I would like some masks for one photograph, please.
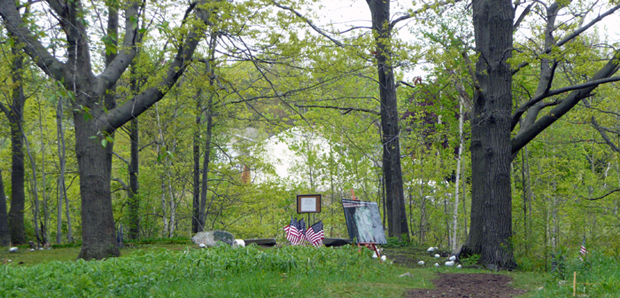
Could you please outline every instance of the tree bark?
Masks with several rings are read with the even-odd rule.
[[[511,269],[517,267],[512,250],[510,239],[512,235],[512,204],[510,176],[511,149],[510,136],[511,127],[512,83],[511,67],[507,61],[512,55],[514,10],[510,0],[473,0],[473,20],[475,32],[476,49],[480,54],[476,67],[476,88],[474,96],[471,143],[472,169],[472,205],[469,237],[465,245],[467,253],[480,254],[480,262],[492,269],[506,268]]]
[[[62,243],[62,212],[63,200],[66,195],[66,188],[64,176],[66,171],[66,151],[65,140],[62,121],[64,113],[63,106],[62,97],[59,97],[56,110],[57,138],[58,139],[57,144],[59,167],[59,172],[57,180],[57,194],[58,198],[57,203],[57,220],[56,243],[58,244]]]
[[[452,243],[451,247],[453,251],[456,251],[458,244],[458,218],[459,196],[459,188],[461,180],[461,165],[464,142],[463,130],[465,114],[463,108],[464,103],[464,99],[460,97],[459,106],[459,145],[457,159],[456,179],[455,184],[455,198],[453,216],[453,234]]]
[[[138,176],[139,172],[139,127],[138,118],[131,120],[130,134],[131,148],[131,153],[129,169],[129,189],[128,193],[129,209],[129,239],[136,240],[139,238],[140,222],[140,218],[139,211],[140,207],[139,186]]]
[[[14,57],[11,73],[13,82],[21,82],[14,84],[12,92],[12,104],[7,114],[10,125],[11,137],[11,156],[12,160],[11,177],[11,206],[9,212],[9,224],[11,235],[11,242],[14,244],[26,244],[24,222],[25,192],[24,188],[25,174],[25,168],[23,146],[23,110],[25,102],[25,97],[23,91],[23,81],[21,76],[21,72],[23,67],[23,58],[17,46],[17,40],[13,37],[15,41],[11,50]]]
[[[8,222],[8,218],[5,192],[4,191],[4,187],[2,175],[2,170],[0,170],[0,247],[9,246],[11,242],[11,236],[9,227]]]
[[[207,216],[206,211],[206,205],[208,185],[208,175],[210,159],[212,130],[213,125],[212,112],[211,110],[212,106],[212,94],[208,100],[206,113],[207,127],[205,145],[203,163],[201,194],[199,213],[199,231],[203,231],[205,226]]]
[[[389,42],[391,36],[390,11],[390,1],[384,0],[367,0],[372,17],[372,27],[375,38],[376,48],[375,52],[377,65],[381,107],[380,112],[381,118],[383,156],[383,168],[388,210],[389,236],[408,239],[409,231],[406,214],[400,155],[400,133],[396,91],[392,61],[392,54]]]
[[[200,134],[201,114],[202,104],[201,106],[200,94],[199,94],[196,105],[196,109],[198,114],[195,121],[196,125],[193,140],[193,183],[192,226],[192,233],[196,233],[202,230],[199,219],[200,211],[200,143]]]

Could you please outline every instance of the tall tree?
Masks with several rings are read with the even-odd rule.
[[[187,9],[182,24],[189,27],[180,37],[176,45],[176,54],[168,63],[168,69],[153,86],[144,90],[129,101],[117,107],[114,99],[108,101],[105,95],[114,85],[136,56],[136,50],[142,40],[144,30],[139,30],[139,23],[143,16],[145,3],[130,1],[126,3],[105,3],[109,6],[119,4],[124,11],[125,21],[125,29],[123,43],[118,49],[108,45],[107,51],[115,51],[119,54],[97,75],[93,72],[94,66],[91,60],[91,38],[89,38],[89,23],[83,20],[87,13],[81,1],[49,1],[45,10],[54,14],[66,37],[66,58],[64,62],[51,55],[36,33],[31,30],[27,20],[18,9],[19,2],[8,0],[1,0],[0,5],[0,14],[8,31],[24,44],[24,50],[42,71],[60,83],[71,95],[76,138],[76,153],[78,161],[80,181],[82,229],[82,247],[78,258],[88,259],[99,259],[121,255],[116,243],[110,188],[112,145],[110,137],[116,129],[145,111],[164,97],[166,93],[176,82],[185,70],[200,40],[200,32],[205,24],[209,24],[209,13],[203,8],[207,1],[192,2]],[[191,21],[194,15],[198,18],[200,22]],[[115,40],[118,36],[106,36]]]
[[[393,27],[395,23],[390,23],[390,1],[378,0],[367,0],[372,17],[372,26],[376,48],[375,52],[378,76],[378,84],[380,93],[382,142],[383,152],[383,175],[387,199],[386,203],[389,221],[389,236],[409,238],[409,231],[406,216],[401,165],[400,142],[400,133],[398,109],[391,48],[390,41]]]
[[[510,166],[511,159],[510,142],[510,127],[512,99],[512,73],[508,60],[512,55],[512,37],[514,13],[511,0],[478,0],[473,2],[473,13],[476,47],[480,54],[476,67],[476,83],[471,130],[472,182],[472,202],[470,231],[467,246],[477,253],[481,254],[482,262],[510,268],[516,267],[512,251],[509,247],[509,241],[512,234]]]
[[[23,112],[26,99],[24,93],[22,75],[24,64],[24,58],[21,52],[21,45],[16,38],[13,38],[11,33],[8,34],[11,40],[11,54],[12,58],[11,73],[12,84],[11,85],[11,94],[9,98],[13,99],[9,106],[0,103],[0,109],[5,115],[10,123],[11,139],[11,157],[12,161],[11,172],[11,207],[9,211],[9,225],[11,233],[11,241],[15,244],[26,244],[25,235],[24,219],[25,193],[24,189],[25,173],[24,155],[23,148],[24,144],[23,119]]]
[[[605,17],[620,9],[620,5],[614,6],[585,25],[579,24],[577,29],[567,34],[559,41],[553,36],[561,28],[554,23],[559,11],[568,4],[557,2],[545,7],[547,24],[544,31],[545,41],[542,51],[537,53],[536,57],[541,64],[538,88],[532,98],[518,107],[512,115],[512,76],[531,62],[525,62],[519,65],[511,65],[509,60],[514,54],[513,33],[523,18],[530,10],[531,5],[527,7],[515,23],[515,8],[510,0],[473,0],[473,21],[475,33],[476,49],[480,54],[476,65],[471,147],[472,167],[472,204],[470,233],[465,246],[466,251],[481,255],[480,261],[491,268],[516,268],[511,242],[512,230],[512,208],[510,164],[516,153],[543,131],[573,108],[583,99],[589,97],[594,89],[602,83],[620,80],[612,75],[618,71],[620,50],[610,53],[608,62],[583,83],[551,90],[557,65],[562,62],[561,55],[549,55],[555,51],[561,53],[561,47],[571,41]],[[527,112],[526,116],[521,123],[518,133],[511,139],[511,131],[519,124],[522,115]],[[547,108],[551,109],[539,118],[540,112]],[[557,95],[562,96],[548,101],[543,100]]]

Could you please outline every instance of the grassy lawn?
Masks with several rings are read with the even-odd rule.
[[[4,248],[0,254],[1,260],[10,259],[14,261],[0,266],[0,288],[5,290],[0,296],[4,297],[65,296],[102,297],[251,297],[401,297],[405,291],[415,288],[432,288],[437,272],[487,272],[486,270],[424,267],[404,267],[372,259],[368,250],[358,253],[358,249],[350,246],[339,248],[289,247],[265,249],[254,246],[236,249],[225,246],[207,249],[199,249],[190,244],[154,243],[122,249],[123,257],[100,261],[75,261],[80,247],[70,247],[31,252],[24,248],[16,253],[9,253]],[[518,272],[505,272],[514,278],[513,285],[518,288],[537,289],[544,284],[546,276],[538,273]],[[411,248],[400,248],[391,252],[409,253],[416,250]],[[407,276],[399,277],[402,273],[411,273]]]

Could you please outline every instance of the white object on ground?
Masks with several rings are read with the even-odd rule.
[[[434,252],[435,248],[433,247],[429,247],[427,250],[427,252]]]
[[[435,267],[439,268],[437,267],[441,266],[437,263],[435,263]]]
[[[456,256],[453,255],[449,257],[449,261],[455,261],[456,260]]]
[[[435,254],[434,256],[435,258],[439,258],[441,256],[439,254]]]
[[[462,267],[462,266],[460,263],[459,266],[458,264],[456,268],[461,269]]]
[[[200,246],[198,247],[202,248],[206,248],[206,245],[202,243],[198,245]]]
[[[10,247],[9,250],[9,252],[17,252],[18,248],[19,247]]]
[[[449,261],[445,262],[445,265],[449,267],[450,267],[454,266],[455,262],[453,261]]]
[[[420,261],[419,260],[418,265],[423,265],[426,263],[424,261]]]
[[[245,243],[243,239],[235,239],[233,242],[233,247],[245,247]]]
[[[384,263],[387,259],[387,258],[384,254],[382,257],[381,255],[381,259]]]

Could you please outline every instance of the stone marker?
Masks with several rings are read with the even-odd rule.
[[[212,247],[216,245],[219,240],[227,244],[232,245],[234,240],[234,238],[232,234],[228,232],[222,231],[208,231],[206,232],[199,232],[192,238],[192,242],[199,245],[202,244],[206,245],[208,247]]]

